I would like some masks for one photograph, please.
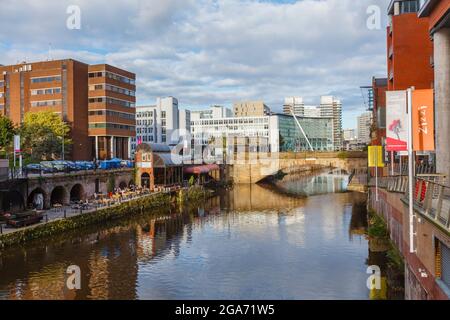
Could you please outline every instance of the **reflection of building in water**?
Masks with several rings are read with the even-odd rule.
[[[230,210],[243,211],[271,210],[275,207],[279,205],[286,210],[292,209],[304,205],[306,200],[299,198],[293,198],[283,194],[273,192],[271,189],[263,187],[254,183],[253,185],[236,185],[230,192],[229,205],[227,206]]]
[[[139,261],[147,261],[157,257],[165,256],[171,253],[176,256],[179,254],[180,244],[183,239],[184,233],[184,225],[191,223],[189,216],[184,214],[182,215],[175,215],[159,219],[153,219],[145,226],[137,229],[138,246],[137,250]],[[188,233],[187,238],[192,237]]]
[[[63,299],[67,300],[92,298],[101,299],[136,299],[137,263],[135,251],[136,243],[136,238],[133,226],[115,228],[93,234],[84,235],[74,239],[78,242],[61,242],[49,245],[44,245],[21,251],[16,250],[3,256],[0,268],[0,288],[7,288],[6,299]],[[81,271],[81,289],[77,291],[68,290],[66,286],[67,275],[66,270],[71,265],[79,266]],[[73,251],[64,249],[76,246],[77,255],[72,255]],[[10,283],[5,283],[6,279],[25,279]]]
[[[288,194],[293,195],[308,196],[343,192],[347,190],[348,178],[348,174],[339,170],[332,170],[318,175],[313,173],[308,175],[302,175],[295,179],[289,178],[276,182],[276,186],[281,190],[286,192]]]
[[[353,235],[357,235],[361,236],[366,234],[368,225],[367,214],[366,199],[366,195],[364,194],[355,193],[352,204],[352,212],[350,224],[349,229],[350,238],[351,240]]]

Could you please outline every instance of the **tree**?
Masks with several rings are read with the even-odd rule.
[[[14,137],[15,132],[15,128],[14,125],[10,119],[0,115],[0,152],[7,152],[8,147],[10,146]]]
[[[61,120],[59,115],[50,111],[42,111],[38,112],[26,113],[24,119],[20,132],[24,153],[32,161],[49,160],[53,160],[61,158],[62,150],[62,137],[64,137],[64,144],[65,154],[69,153],[72,142],[68,137],[70,132],[70,128],[68,124]]]

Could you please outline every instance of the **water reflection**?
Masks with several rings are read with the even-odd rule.
[[[368,299],[367,279],[368,245],[365,235],[367,225],[364,194],[344,193],[343,177],[331,177],[328,171],[321,177],[303,177],[300,181],[288,179],[278,185],[281,189],[300,194],[319,194],[312,197],[295,197],[266,186],[236,186],[233,190],[221,192],[199,208],[172,208],[156,217],[150,214],[111,226],[48,240],[29,245],[19,250],[7,250],[0,254],[0,298],[7,299]],[[66,267],[74,264],[80,266],[82,274],[82,289],[76,293],[65,289]],[[339,193],[327,193],[330,189]],[[312,188],[307,181],[315,183]]]

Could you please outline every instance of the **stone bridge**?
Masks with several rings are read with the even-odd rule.
[[[125,188],[134,182],[134,169],[119,169],[106,171],[99,170],[95,172],[91,171],[85,171],[67,174],[40,175],[31,175],[26,179],[22,179],[11,181],[7,181],[0,183],[0,211],[20,211],[32,204],[35,194],[41,193],[44,198],[44,207],[49,208],[54,204],[68,204],[72,201],[84,200],[92,197],[95,192],[100,193],[106,193],[116,187]]]
[[[336,168],[341,169],[349,173],[354,169],[367,168],[367,152],[328,152],[304,153],[286,153],[272,154],[269,158],[255,154],[248,154],[242,159],[235,159],[230,166],[229,171],[230,178],[237,184],[251,184],[259,182],[268,177],[276,174],[281,171],[285,173],[292,173],[306,171],[310,169],[322,168]]]

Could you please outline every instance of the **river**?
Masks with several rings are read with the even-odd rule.
[[[189,208],[170,208],[158,214],[138,217],[31,243],[23,247],[9,249],[0,253],[0,299],[347,299],[394,298],[387,287],[376,294],[367,288],[367,267],[375,261],[379,265],[385,279],[386,258],[385,253],[371,253],[366,235],[367,225],[366,199],[364,194],[346,192],[347,176],[338,171],[327,171],[314,175],[288,176],[274,185],[245,185],[222,191],[203,205]],[[79,266],[81,274],[80,290],[67,290],[67,268],[72,265]]]

